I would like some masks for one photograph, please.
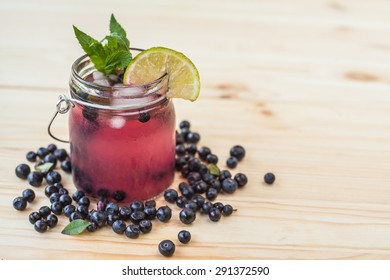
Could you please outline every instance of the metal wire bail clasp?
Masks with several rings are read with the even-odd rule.
[[[61,142],[65,143],[69,143],[70,142],[66,140],[62,140],[54,136],[51,132],[51,126],[56,117],[58,113],[63,114],[67,113],[70,109],[72,106],[72,108],[75,106],[73,102],[67,97],[64,95],[60,95],[58,100],[56,104],[56,111],[50,122],[48,126],[48,134],[54,139]]]

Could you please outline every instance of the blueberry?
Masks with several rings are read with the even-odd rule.
[[[215,179],[214,175],[211,174],[207,172],[208,173],[203,174],[202,176],[202,180],[208,184],[209,184]]]
[[[221,216],[221,212],[218,208],[212,207],[209,211],[209,218],[211,221],[216,222],[220,220]]]
[[[211,201],[213,201],[217,198],[218,194],[218,191],[214,188],[209,188],[206,193],[206,198]]]
[[[161,222],[167,222],[171,219],[172,215],[172,213],[171,208],[170,208],[167,206],[162,206],[157,210],[156,215],[157,219]]]
[[[57,160],[53,154],[49,154],[45,156],[43,160],[46,163],[52,163],[53,165],[53,167],[54,169],[57,163]]]
[[[178,239],[181,243],[186,244],[190,242],[191,238],[191,233],[189,231],[185,230],[181,230],[178,234]]]
[[[156,201],[154,200],[149,200],[144,203],[145,208],[156,207]]]
[[[103,227],[106,222],[106,215],[101,211],[94,211],[90,216],[90,220],[91,222],[96,224],[99,227]]]
[[[114,222],[120,219],[118,215],[116,214],[107,214],[106,219],[107,224],[110,226],[112,226]]]
[[[75,192],[74,192],[72,196],[73,200],[76,202],[78,202],[81,198],[85,196],[85,193],[83,191],[79,190]]]
[[[213,207],[218,209],[218,210],[222,211],[223,207],[224,207],[223,203],[219,202],[215,202],[213,205]]]
[[[187,177],[187,179],[188,183],[192,186],[197,182],[201,180],[201,176],[199,172],[190,172]]]
[[[67,194],[64,194],[60,195],[60,196],[59,200],[62,206],[64,207],[72,203],[72,198]]]
[[[199,171],[201,167],[201,163],[199,159],[192,157],[194,158],[190,158],[187,163],[188,165],[188,167],[190,171],[194,171],[198,172]]]
[[[47,231],[48,226],[46,221],[44,220],[39,220],[35,222],[34,227],[35,230],[40,233],[45,233],[43,232]]]
[[[196,144],[192,143],[190,143],[186,146],[185,150],[188,154],[193,155],[195,155],[197,151],[197,147]]]
[[[17,210],[21,211],[25,210],[25,209],[27,206],[27,200],[23,197],[16,197],[13,201],[13,207]]]
[[[39,212],[42,217],[42,218],[46,218],[50,213],[51,215],[51,211],[50,207],[46,206],[42,206],[41,208],[40,206]]]
[[[83,218],[84,219],[88,217],[90,213],[89,212],[88,206],[84,205],[79,205],[78,207],[77,205],[76,212],[80,213]]]
[[[187,164],[185,164],[181,167],[181,171],[180,169],[182,177],[186,178],[190,172],[190,171]]]
[[[264,176],[264,181],[268,184],[270,185],[274,183],[275,179],[276,179],[274,174],[272,173],[266,173]]]
[[[35,222],[41,219],[42,219],[42,217],[40,213],[35,211],[35,212],[30,213],[29,216],[29,221],[31,224],[35,224]]]
[[[121,220],[126,221],[130,219],[130,215],[132,211],[130,207],[128,206],[123,206],[119,209],[119,213],[118,214]]]
[[[51,211],[55,214],[59,215],[62,214],[63,208],[62,204],[59,202],[55,202],[51,204]]]
[[[97,111],[93,109],[85,107],[83,107],[82,114],[84,118],[91,122],[93,122],[97,119],[98,115]]]
[[[35,162],[37,157],[37,154],[35,152],[31,151],[29,151],[26,155],[26,159],[31,162]]]
[[[130,214],[130,218],[131,222],[135,224],[139,224],[140,221],[146,218],[144,217],[146,216],[144,212],[142,211],[137,210],[135,211]]]
[[[35,197],[35,192],[31,189],[25,189],[22,193],[22,197],[24,197],[27,201],[28,202],[30,203],[34,200],[36,196]]]
[[[63,160],[65,161],[61,162],[61,166],[60,164],[62,170],[68,173],[71,173],[72,169],[71,165],[71,161],[67,159],[68,160]]]
[[[101,198],[107,199],[110,195],[109,190],[105,188],[101,188],[97,191],[97,195]]]
[[[112,198],[116,201],[119,202],[123,201],[126,197],[126,193],[125,192],[121,190],[116,190],[118,191],[114,191],[112,194]]]
[[[206,192],[208,188],[208,185],[203,180],[199,180],[201,181],[196,182],[193,187],[195,192],[198,193],[202,194]]]
[[[142,201],[140,200],[134,200],[130,205],[131,209],[134,211],[143,211],[144,209],[144,205]]]
[[[59,202],[60,196],[60,195],[57,191],[56,193],[52,193],[49,198],[49,199],[51,203],[58,202]]]
[[[124,221],[120,220],[117,220],[112,224],[112,228],[115,233],[119,234],[123,234],[126,229],[127,226],[126,225]]]
[[[200,158],[204,161],[206,161],[207,156],[210,154],[211,154],[211,152],[210,148],[206,147],[202,147],[198,150],[198,154]]]
[[[246,175],[242,173],[238,173],[234,176],[234,180],[237,182],[238,188],[245,186],[247,184],[248,180]]]
[[[180,208],[184,208],[185,204],[188,202],[187,198],[186,198],[183,196],[179,196],[176,201],[176,205]]]
[[[239,161],[240,161],[244,158],[245,154],[245,149],[240,145],[235,145],[235,146],[231,148],[230,152],[230,156],[234,157]]]
[[[187,142],[189,143],[193,143],[195,144],[199,142],[201,137],[200,138],[200,134],[196,132],[189,132],[187,136]]]
[[[209,201],[205,201],[201,207],[200,212],[204,214],[208,214],[210,210],[213,206],[213,204]]]
[[[96,223],[92,222],[90,223],[92,224],[88,225],[87,230],[89,232],[95,232],[99,227]]]
[[[108,214],[118,214],[119,212],[119,208],[118,204],[113,202],[109,202],[106,207],[105,210],[107,213]]]
[[[184,156],[186,153],[186,147],[182,144],[178,144],[180,145],[176,145],[175,150],[176,155],[179,156]]]
[[[56,215],[52,214],[51,214],[47,216],[46,220],[47,224],[50,228],[54,228],[57,225],[58,221],[58,217]]]
[[[90,203],[90,201],[88,197],[86,196],[84,196],[80,198],[77,203],[79,204],[77,205],[81,205],[89,207]]]
[[[146,219],[139,221],[139,228],[142,233],[149,233],[152,229],[152,222],[150,220]]]
[[[69,217],[69,221],[71,222],[78,219],[84,219],[82,215],[82,214],[77,211],[74,211],[76,212],[71,213]]]
[[[64,161],[68,156],[68,155],[65,149],[58,149],[54,151],[53,154],[56,158],[56,159],[60,161]]]
[[[30,174],[30,167],[26,164],[19,164],[15,169],[15,173],[18,178],[23,179],[27,179],[29,174]]]
[[[164,192],[164,198],[167,202],[171,203],[175,203],[178,197],[178,192],[174,189],[169,189]]]
[[[185,120],[184,120],[180,122],[179,127],[181,129],[185,128],[190,129],[190,125],[191,126],[189,121]]]
[[[184,206],[184,208],[188,208],[191,209],[196,212],[198,210],[198,206],[197,203],[191,200],[187,202]]]
[[[70,204],[71,205],[66,205],[63,209],[64,214],[66,217],[70,217],[71,214],[76,211],[76,207],[75,206]]]
[[[238,163],[238,162],[237,158],[233,157],[229,157],[226,161],[226,165],[230,168],[232,169],[236,167]]]
[[[183,197],[184,197],[188,200],[192,198],[192,197],[195,193],[193,188],[192,187],[187,185],[188,186],[184,186],[181,191]]]
[[[58,193],[59,191],[58,187],[57,187],[53,185],[47,185],[45,188],[45,193],[46,197],[50,198],[50,196],[54,193]]]
[[[61,182],[62,177],[61,177],[60,173],[59,173],[56,171],[49,171],[46,176],[45,179],[46,177],[46,182],[49,184],[53,184]]]
[[[238,186],[237,182],[234,180],[230,178],[228,178],[222,181],[222,190],[226,193],[231,194],[235,192],[237,190]]]
[[[37,150],[37,154],[40,159],[44,159],[46,155],[48,155],[50,152],[47,148],[41,147]]]
[[[56,145],[52,143],[53,144],[49,144],[47,147],[47,148],[51,154],[52,153],[57,149],[57,146]]]
[[[144,113],[140,113],[138,120],[142,123],[145,123],[149,121],[151,117],[149,113],[147,112],[142,112]]]
[[[229,170],[224,170],[220,171],[219,179],[221,182],[228,178],[231,178],[232,176]]]
[[[104,212],[107,206],[107,204],[110,202],[106,199],[101,199],[97,201],[97,205],[96,207],[97,211],[102,211]]]
[[[191,224],[196,218],[196,212],[193,210],[189,208],[184,208],[184,209],[180,211],[179,216],[181,222],[185,224]]]
[[[180,156],[181,157],[176,157],[175,162],[175,167],[176,171],[181,171],[182,167],[185,165],[186,165],[187,162],[184,157]]]
[[[208,154],[206,157],[206,161],[211,164],[217,164],[218,162],[218,157],[214,154]]]
[[[42,173],[35,171],[29,173],[27,179],[30,185],[36,187],[40,186],[41,185],[43,180],[43,176]]]
[[[155,207],[146,207],[145,209],[144,207],[145,218],[149,220],[153,220],[156,216],[156,213],[157,211]]]
[[[225,216],[230,216],[233,212],[234,210],[232,206],[228,204],[227,204],[223,206],[222,210],[222,214]]]
[[[175,245],[172,241],[168,240],[164,240],[160,242],[158,247],[160,254],[161,254],[166,257],[169,257],[173,255],[175,251]]]
[[[125,234],[128,238],[135,239],[139,237],[141,231],[140,231],[139,227],[133,224],[131,224],[127,226],[125,230]]]
[[[195,194],[191,199],[191,201],[195,202],[197,206],[197,209],[200,209],[202,205],[205,201],[205,198],[200,194]]]
[[[185,143],[185,136],[181,133],[177,133],[176,131],[176,145],[183,144]]]
[[[69,195],[69,191],[65,188],[61,187],[63,188],[59,188],[58,191],[59,194],[62,195],[66,194]]]
[[[219,180],[215,179],[213,179],[210,183],[209,181],[209,186],[216,189],[219,192],[221,189],[221,182]]]

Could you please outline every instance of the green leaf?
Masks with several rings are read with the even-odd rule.
[[[77,235],[85,231],[85,230],[91,223],[87,221],[80,219],[76,219],[71,222],[63,229],[61,233],[63,234],[72,235]]]
[[[45,162],[47,163],[40,164],[36,166],[35,165],[35,170],[38,171],[42,172],[40,173],[45,173],[49,172],[49,170],[53,167],[53,163],[49,162]]]
[[[114,34],[123,40],[124,45],[128,48],[129,48],[130,44],[128,39],[127,38],[126,32],[122,27],[117,21],[113,14],[111,14],[110,23],[110,32],[112,35]]]
[[[132,56],[130,52],[126,51],[122,50],[124,51],[120,51],[113,53],[106,58],[105,64],[106,64],[105,68],[105,72],[113,72],[114,69],[115,71],[115,68],[125,68],[130,62],[132,58]]]
[[[214,175],[215,176],[219,176],[220,174],[220,169],[214,164],[209,164],[208,167],[210,174]]]
[[[130,43],[126,36],[126,32],[116,20],[112,13],[110,21],[110,35],[106,36],[102,41],[98,41],[77,28],[78,27],[73,26],[74,32],[78,41],[85,52],[87,54],[97,70],[107,75],[117,72],[117,70],[126,68],[130,62],[132,58],[129,48]]]
[[[74,31],[77,39],[85,52],[88,55],[98,71],[102,71],[104,69],[105,63],[106,54],[103,45],[98,41],[80,30],[75,26],[73,26]]]

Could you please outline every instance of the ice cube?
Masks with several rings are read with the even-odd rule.
[[[105,74],[101,72],[97,71],[95,71],[94,73],[93,71],[93,76],[94,80],[100,80],[105,78]]]
[[[115,116],[110,119],[110,127],[115,129],[119,129],[123,127],[124,126],[126,121],[124,117],[116,116]]]

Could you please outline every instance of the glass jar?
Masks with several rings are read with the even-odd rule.
[[[166,97],[169,80],[167,74],[145,85],[131,86],[118,85],[114,86],[104,86],[88,81],[92,74],[96,70],[87,56],[83,56],[73,63],[70,81],[70,99],[73,104],[69,118],[70,148],[73,180],[77,188],[96,198],[105,197],[118,201],[128,202],[137,199],[144,200],[152,198],[164,191],[173,182],[175,169],[175,112],[173,102]]]

